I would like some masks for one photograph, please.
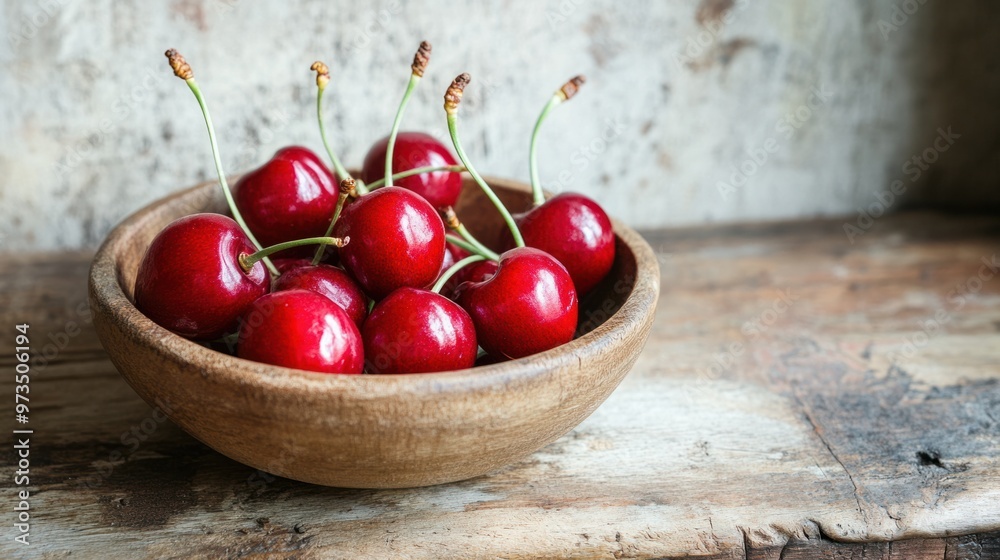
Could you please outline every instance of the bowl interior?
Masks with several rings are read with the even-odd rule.
[[[132,303],[137,268],[151,240],[171,221],[190,213],[225,210],[219,186],[207,183],[155,202],[120,223],[97,253],[91,271],[91,306],[97,331],[113,362],[133,389],[152,406],[170,402],[169,418],[190,434],[228,457],[273,474],[316,484],[361,488],[391,488],[424,486],[476,477],[522,458],[571,430],[607,398],[633,365],[650,331],[659,288],[658,267],[652,251],[637,233],[615,221],[617,256],[608,278],[581,301],[579,337],[565,345],[518,360],[458,371],[404,375],[328,375],[267,365],[228,356],[168,332],[141,314]],[[474,183],[467,181],[456,211],[483,242],[494,246],[503,220]],[[488,179],[502,200],[516,213],[530,205],[529,186],[512,181]]]
[[[160,204],[133,229],[129,243],[119,245],[116,257],[118,284],[129,300],[134,303],[134,287],[138,267],[145,252],[158,232],[173,220],[195,212],[215,212],[229,214],[219,189],[205,189],[204,185],[173,195],[184,204]],[[577,336],[585,335],[600,326],[618,311],[631,293],[637,277],[637,260],[632,248],[621,239],[621,225],[615,221],[616,239],[616,258],[611,272],[595,289],[581,298]],[[498,248],[499,231],[506,227],[497,210],[474,182],[467,178],[455,209],[463,223],[480,241],[494,249]],[[488,179],[489,183],[506,207],[513,213],[525,211],[531,207],[531,195],[524,185],[500,179]]]

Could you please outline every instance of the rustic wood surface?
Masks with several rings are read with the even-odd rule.
[[[881,218],[851,245],[839,220],[653,232],[646,235],[659,254],[662,276],[660,304],[650,341],[635,368],[612,397],[576,430],[520,463],[471,481],[417,490],[338,490],[278,479],[223,458],[159,417],[118,376],[95,337],[86,308],[87,254],[7,255],[0,266],[1,326],[30,321],[33,345],[49,357],[35,367],[32,384],[32,523],[30,549],[14,543],[8,521],[0,557],[296,557],[448,557],[973,558],[1000,558],[1000,276],[983,265],[1000,256],[1000,219],[911,214]],[[0,453],[4,483],[0,500],[13,508],[13,452]],[[4,375],[0,393],[13,402],[12,375]],[[5,352],[0,363],[11,367],[14,357]]]

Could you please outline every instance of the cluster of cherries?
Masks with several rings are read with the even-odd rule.
[[[261,167],[242,176],[230,192],[221,164],[211,118],[187,61],[174,49],[165,52],[175,73],[189,85],[204,113],[219,179],[233,217],[210,213],[190,214],[171,223],[153,239],[139,267],[134,294],[136,306],[153,321],[177,334],[197,341],[235,340],[237,356],[264,363],[320,372],[390,374],[454,370],[531,355],[571,341],[576,331],[579,300],[608,274],[614,261],[615,241],[610,220],[598,204],[581,194],[562,193],[546,201],[537,176],[536,143],[539,127],[552,108],[572,97],[584,79],[574,77],[552,96],[536,122],[529,157],[534,206],[524,213],[511,215],[470,163],[457,136],[457,110],[470,75],[458,75],[445,94],[446,121],[460,166],[447,148],[428,134],[398,131],[407,102],[428,65],[431,47],[424,41],[414,58],[410,80],[389,134],[368,151],[360,178],[351,177],[331,149],[322,120],[322,95],[330,79],[326,64],[315,62],[319,128],[333,167],[332,173],[316,154],[302,147],[284,147]],[[463,172],[469,173],[502,215],[507,227],[492,245],[504,249],[499,255],[477,239],[460,223],[452,209],[461,193]]]

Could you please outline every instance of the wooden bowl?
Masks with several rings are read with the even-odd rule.
[[[126,219],[112,231],[96,255],[90,273],[89,294],[96,330],[113,363],[133,389],[151,406],[158,407],[183,430],[229,458],[275,475],[322,485],[361,488],[395,488],[424,486],[472,478],[519,460],[572,430],[607,398],[632,367],[650,331],[658,295],[659,271],[653,251],[637,233],[616,221],[617,257],[610,276],[581,303],[579,337],[566,345],[519,360],[461,371],[404,375],[329,375],[272,366],[236,358],[184,339],[151,322],[131,302],[138,265],[153,237],[170,221],[198,211],[222,211],[224,201],[216,182],[199,185],[151,204]],[[486,233],[501,227],[498,214],[474,183],[466,182],[457,210],[463,221],[487,243]],[[525,209],[531,203],[527,185],[493,178],[490,183],[511,210]]]

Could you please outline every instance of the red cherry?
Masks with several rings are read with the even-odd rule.
[[[218,214],[195,214],[173,221],[155,237],[146,252],[138,269],[135,287],[135,303],[137,308],[156,323],[184,337],[199,340],[218,338],[236,326],[237,320],[254,301],[268,291],[270,278],[264,265],[258,261],[246,272],[239,263],[240,255],[251,255],[256,249],[234,220]]]
[[[451,299],[456,300],[459,293],[459,287],[466,282],[474,283],[483,282],[492,277],[498,269],[498,262],[491,260],[484,260],[467,265],[455,273],[452,278],[447,281],[441,292]]]
[[[356,325],[360,329],[368,313],[368,299],[361,289],[349,275],[342,269],[327,265],[313,265],[307,260],[301,260],[298,265],[288,268],[278,277],[273,286],[273,292],[297,289],[304,289],[325,296],[343,309]]]
[[[358,329],[345,312],[328,298],[308,290],[289,290],[272,293],[259,298],[245,315],[240,327],[237,354],[241,358],[269,364],[325,373],[361,374],[364,364],[363,347]]]
[[[457,161],[446,146],[428,134],[417,132],[400,132],[397,136],[393,152],[392,170],[394,174],[416,168],[428,166],[446,166],[457,165]],[[435,208],[455,205],[461,191],[462,183],[461,173],[448,171],[436,171],[412,176],[396,180],[395,185],[413,191],[425,199]],[[383,178],[385,174],[385,162],[388,139],[388,135],[374,144],[365,157],[361,177],[366,184]]]
[[[339,193],[338,185],[333,176],[315,153],[303,147],[294,146],[281,149],[264,165],[242,176],[234,187],[234,197],[238,208],[251,231],[265,247],[287,241],[324,235],[332,217]],[[282,253],[305,256],[313,254],[315,248],[307,247]]]
[[[551,256],[535,248],[523,247],[513,249],[502,254],[495,274],[482,282],[466,282],[459,286],[457,301],[469,314],[473,320],[481,347],[494,356],[516,359],[550,349],[570,341],[575,333],[578,316],[578,300],[571,278],[564,267]]]
[[[513,215],[527,246],[538,248],[554,257],[565,266],[573,280],[579,295],[587,294],[610,272],[615,256],[615,237],[610,219],[597,203],[584,195],[573,193],[562,193],[525,213]],[[501,233],[501,246],[506,249],[515,246],[509,230],[505,229]]]
[[[477,354],[476,332],[469,314],[455,303],[439,294],[426,290],[404,287],[394,291],[374,307],[362,330],[367,366],[370,373],[393,374],[434,372],[473,368]]]
[[[358,282],[367,294],[378,301],[400,286],[423,288],[432,283],[438,275],[445,251],[445,232],[443,222],[431,206],[422,198],[410,191],[399,187],[384,187],[362,196],[345,206],[334,227],[335,237],[350,237],[350,242],[339,250],[343,266]]]
[[[270,259],[280,274],[299,267],[311,265],[312,255],[305,257],[290,257],[282,256]],[[321,264],[335,266],[339,263],[339,258],[336,252],[337,250],[333,245],[327,245]],[[305,245],[305,249],[309,249],[314,253],[315,249]],[[285,253],[292,250],[278,252],[277,254]]]

